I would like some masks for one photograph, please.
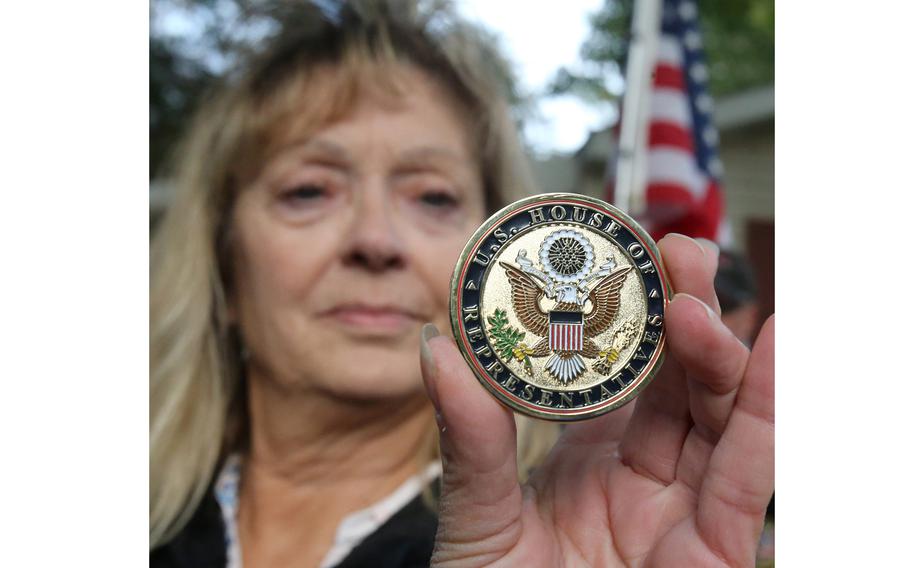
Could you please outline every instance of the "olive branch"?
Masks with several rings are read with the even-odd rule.
[[[613,337],[611,346],[600,351],[598,358],[594,364],[595,371],[603,375],[608,375],[611,371],[613,365],[619,358],[620,352],[628,346],[638,327],[638,319],[626,320],[619,328],[618,328]]]
[[[489,335],[493,338],[494,347],[504,361],[508,362],[515,358],[524,365],[526,372],[531,373],[532,367],[529,356],[534,351],[522,342],[526,334],[509,325],[508,317],[503,309],[495,309],[493,315],[487,318]]]

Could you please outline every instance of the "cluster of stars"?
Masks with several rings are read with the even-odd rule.
[[[702,36],[697,27],[697,5],[690,0],[668,0],[664,2],[662,32],[667,35],[673,35],[679,38],[684,56],[684,67],[690,81],[690,88],[693,92],[692,116],[693,120],[693,130],[698,133],[697,140],[697,158],[701,167],[705,168],[715,179],[723,175],[722,163],[717,155],[719,136],[717,129],[712,125],[711,116],[713,101],[707,91],[709,72],[704,60]]]

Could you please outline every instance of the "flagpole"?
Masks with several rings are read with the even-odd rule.
[[[662,0],[636,0],[633,7],[632,30],[626,74],[626,89],[622,104],[622,126],[620,134],[614,197],[614,204],[634,217],[645,212],[645,192],[647,181],[647,144],[652,74],[655,65],[660,35],[661,7]]]

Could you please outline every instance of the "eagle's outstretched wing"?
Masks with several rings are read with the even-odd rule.
[[[584,319],[584,331],[585,337],[594,337],[604,332],[609,326],[619,309],[621,289],[627,275],[631,269],[631,266],[624,266],[617,269],[598,283],[593,289],[589,296],[593,308]]]
[[[513,266],[500,261],[501,265],[505,270],[511,286],[511,294],[513,307],[517,316],[524,327],[533,334],[543,337],[548,334],[549,318],[541,309],[539,303],[544,294],[544,290],[527,275],[517,268]]]

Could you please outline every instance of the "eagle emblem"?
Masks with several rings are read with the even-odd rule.
[[[515,313],[526,330],[542,338],[531,348],[522,344],[515,352],[523,362],[526,357],[549,357],[545,365],[547,372],[564,385],[570,383],[587,369],[583,358],[595,359],[594,370],[606,375],[619,352],[630,342],[638,322],[626,321],[617,330],[610,346],[604,351],[593,342],[608,329],[619,311],[621,290],[632,266],[617,267],[612,255],[592,273],[595,257],[591,244],[581,232],[571,229],[561,229],[550,234],[541,245],[539,256],[542,269],[537,267],[527,256],[527,250],[520,250],[514,264],[500,261],[510,283],[512,304]],[[550,310],[542,309],[541,302],[545,297],[556,302]]]

